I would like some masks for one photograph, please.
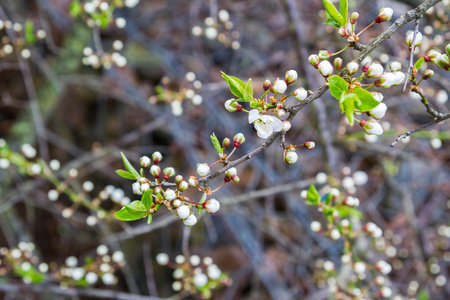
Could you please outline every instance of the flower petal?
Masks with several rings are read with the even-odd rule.
[[[256,109],[254,109],[249,112],[248,120],[250,124],[256,121],[259,117],[259,111]]]
[[[282,130],[283,128],[283,122],[279,119],[275,117],[271,117],[271,122],[273,129],[274,132],[278,132]]]

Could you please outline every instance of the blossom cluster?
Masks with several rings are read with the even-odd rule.
[[[4,30],[6,34],[1,39],[2,43],[0,47],[0,58],[6,57],[14,53],[20,53],[21,57],[28,60],[31,56],[30,46],[37,42],[38,40],[42,40],[46,38],[47,34],[45,30],[41,29],[36,30],[32,21],[28,21],[24,24],[16,22],[14,23],[9,20],[4,20],[0,19],[0,35]],[[8,34],[8,30],[14,32],[14,35]]]
[[[177,292],[183,291],[188,292],[192,295],[199,293],[201,293],[203,297],[207,299],[211,298],[211,290],[230,285],[232,283],[231,279],[227,273],[222,272],[220,268],[214,263],[211,257],[205,257],[202,259],[197,255],[193,255],[187,258],[182,255],[176,255],[174,262],[170,261],[169,256],[165,253],[159,253],[156,257],[156,261],[159,265],[169,267],[173,269],[173,277],[175,280],[172,284],[173,290]]]

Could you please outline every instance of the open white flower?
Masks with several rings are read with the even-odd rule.
[[[257,109],[254,109],[249,112],[249,124],[253,123],[255,128],[257,131],[257,135],[261,138],[267,138],[274,132],[278,132],[282,130],[283,126],[282,121],[275,117],[266,115],[260,115]]]

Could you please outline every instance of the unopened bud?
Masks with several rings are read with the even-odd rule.
[[[307,148],[305,149],[311,150],[315,148],[315,142],[311,141],[307,141],[309,142],[304,143],[304,148]]]
[[[285,81],[278,78],[276,79],[272,87],[271,88],[271,92],[275,93],[282,94],[286,91],[287,87],[287,85]]]
[[[173,208],[177,209],[177,208],[181,206],[182,202],[178,199],[174,199],[176,200],[173,200],[171,204]]]
[[[389,67],[392,72],[396,72],[401,70],[402,66],[403,65],[399,62],[395,61],[396,62],[392,62]]]
[[[325,60],[329,59],[332,55],[333,54],[329,51],[325,50],[320,50],[318,54],[319,59],[321,60]]]
[[[306,99],[308,95],[308,93],[305,89],[301,87],[301,88],[296,89],[293,94],[296,100],[302,101]]]
[[[164,193],[164,199],[171,201],[172,200],[176,198],[176,194],[173,190],[169,189],[167,189]]]
[[[222,143],[222,147],[224,148],[228,148],[230,146],[231,142],[232,141],[228,138],[224,138]]]
[[[182,175],[179,175],[175,176],[175,181],[178,185],[182,180],[183,182],[183,176]]]
[[[225,175],[226,177],[231,179],[233,176],[237,175],[237,169],[233,167],[229,169],[225,172]]]
[[[336,70],[340,70],[343,64],[343,60],[342,59],[338,57],[339,58],[335,58],[334,63],[334,67]]]
[[[365,73],[366,77],[369,78],[376,78],[380,77],[383,73],[384,69],[380,64],[374,63],[370,65]]]
[[[197,187],[199,183],[197,179],[195,178],[197,177],[191,176],[188,181],[188,182],[191,187]]]
[[[141,184],[141,191],[144,192],[150,190],[150,185],[147,183],[143,183],[145,184]]]
[[[365,74],[369,68],[371,64],[371,62],[366,62],[363,67],[362,70]]]
[[[388,21],[392,18],[393,12],[393,11],[391,8],[387,7],[385,8],[381,8],[378,15],[375,20],[375,22],[379,23],[383,22]]]
[[[155,165],[153,165],[150,170],[150,173],[156,178],[160,178],[161,174],[161,170],[159,166]]]
[[[357,61],[353,61],[349,63],[348,63],[346,67],[347,72],[348,70],[349,75],[352,75],[356,73],[359,67],[358,63],[355,62]]]
[[[277,117],[283,117],[285,114],[286,113],[285,110],[280,108],[281,109],[277,109],[276,112]]]
[[[140,164],[141,168],[146,168],[150,166],[151,162],[150,158],[146,156],[144,156],[140,158]]]
[[[320,73],[323,77],[327,77],[331,75],[333,71],[333,69],[332,64],[325,60],[321,62],[320,61],[318,68],[318,69]]]
[[[171,177],[175,175],[176,173],[174,169],[175,168],[169,167],[168,167],[163,170],[164,177],[166,180]],[[166,177],[168,178],[165,178]]]
[[[215,199],[210,199],[202,204],[203,206],[203,208],[205,208],[207,212],[212,214],[217,212],[220,208],[220,203]]]
[[[317,69],[320,62],[320,59],[318,55],[314,54],[308,57],[308,62]]]
[[[162,154],[159,152],[157,151],[153,153],[152,156],[153,161],[156,166],[163,158]]]
[[[348,35],[348,33],[344,27],[341,27],[340,29],[339,27],[338,34],[343,37],[347,37]]]
[[[352,24],[356,24],[357,21],[359,17],[359,13],[355,12],[351,13],[350,17],[350,21]]]
[[[271,81],[268,79],[267,78],[264,82],[263,87],[264,91],[266,91],[270,89],[271,85]]]
[[[427,69],[424,73],[422,77],[425,81],[426,80],[433,76],[434,75],[434,71],[430,69]]]
[[[414,49],[417,46],[421,45],[422,41],[422,34],[419,32],[418,31],[415,37],[414,44]],[[410,32],[412,33],[408,34],[405,40],[408,46],[409,47],[411,48],[413,42],[414,32]]]
[[[290,121],[284,120],[282,121],[283,125],[282,131],[285,132],[289,131],[291,127],[291,125]]]
[[[187,182],[185,181],[181,181],[178,185],[178,190],[182,192],[186,190],[189,186]]]
[[[239,133],[235,135],[233,140],[234,142],[234,147],[238,147],[245,142],[245,138],[243,134],[241,133]]]
[[[210,172],[210,168],[208,164],[207,163],[197,164],[197,172],[200,176],[204,177],[208,175]]]
[[[424,57],[425,61],[429,62],[430,61],[435,64],[437,64],[438,61],[441,55],[442,54],[435,50],[431,50],[427,52],[427,53]]]
[[[240,182],[240,178],[236,175],[235,174],[232,178],[232,181],[236,183]]]
[[[446,54],[441,54],[437,62],[437,65],[447,71],[448,70],[450,69],[450,60],[448,55]]]
[[[295,82],[296,81],[298,76],[296,71],[294,70],[290,70],[285,73],[285,83],[288,85]]]
[[[230,112],[233,112],[238,111],[239,106],[240,104],[234,99],[230,99],[226,101],[224,105],[226,109]]]
[[[298,160],[298,156],[296,152],[294,151],[290,151],[286,153],[285,158],[285,162],[289,164],[293,164]]]

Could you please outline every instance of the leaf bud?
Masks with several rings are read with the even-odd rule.
[[[245,142],[245,138],[243,134],[241,133],[239,133],[235,135],[233,140],[234,142],[234,147],[238,147]]]
[[[236,175],[235,175],[233,176],[232,177],[232,181],[236,183],[240,182],[240,178]]]
[[[378,15],[375,20],[376,23],[379,23],[391,20],[393,14],[393,10],[391,8],[387,7],[382,7],[384,8],[381,8]]]
[[[151,162],[150,158],[146,156],[142,156],[140,159],[140,164],[141,168],[146,168],[150,166]]]
[[[320,50],[318,54],[319,59],[321,60],[325,60],[329,59],[332,55],[333,54],[329,51],[325,50]]]
[[[336,59],[335,57],[334,63],[334,67],[336,70],[340,70],[343,64],[343,60],[341,58],[337,57]]]
[[[152,156],[153,161],[156,166],[162,159],[163,159],[162,154],[158,151],[157,151],[153,153]]]
[[[447,44],[445,48],[445,51],[448,56],[450,56],[450,44]]]
[[[433,76],[434,75],[434,71],[430,69],[427,69],[424,73],[422,77],[425,81],[426,80]]]

